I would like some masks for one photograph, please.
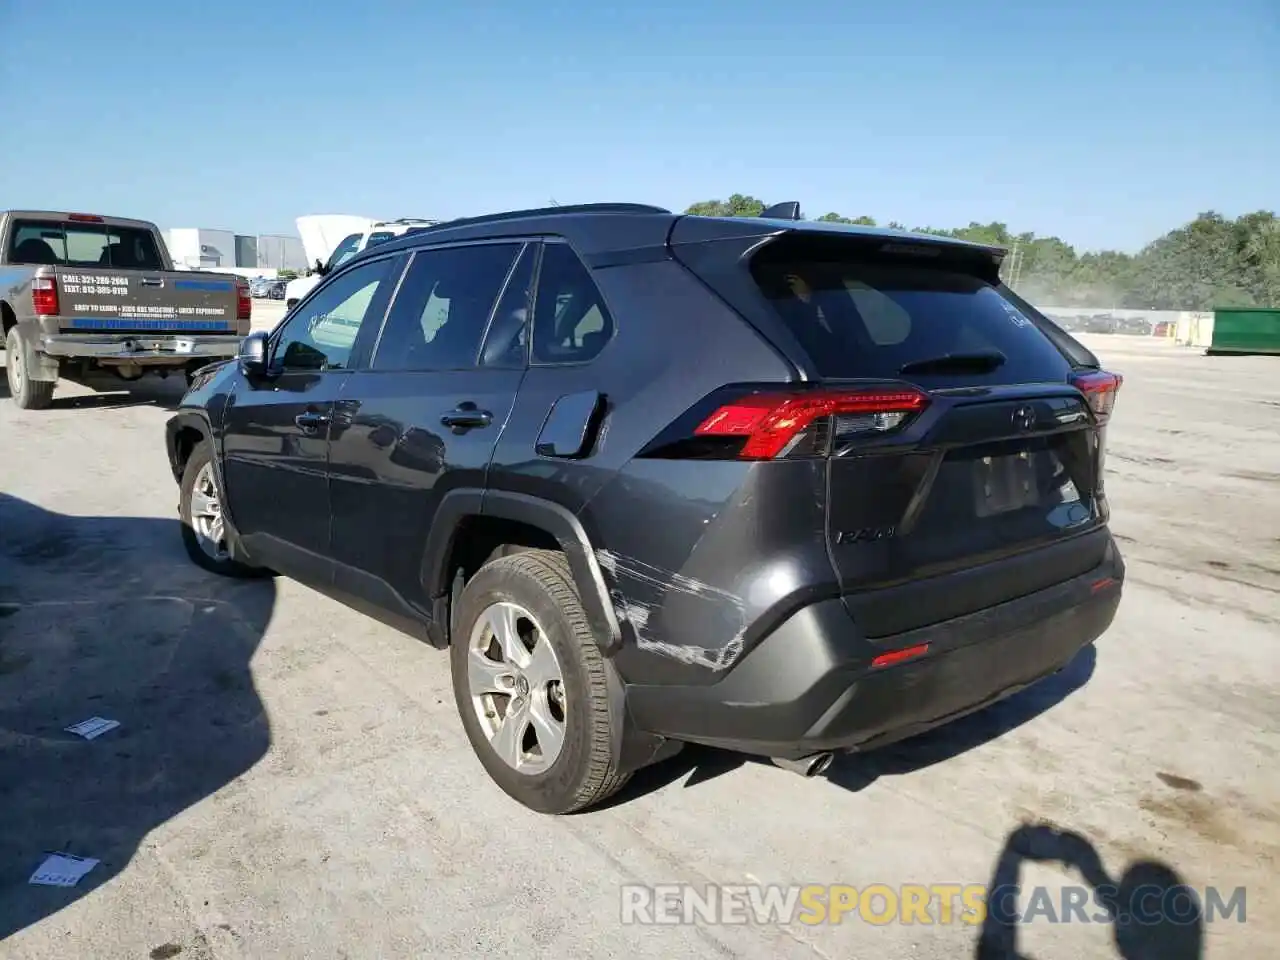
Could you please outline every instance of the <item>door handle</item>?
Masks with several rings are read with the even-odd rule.
[[[140,281],[140,285],[145,286],[149,286],[164,287],[165,283],[164,278],[142,278]]]
[[[295,423],[303,432],[313,433],[330,423],[330,417],[319,412],[309,411],[295,416]]]
[[[454,410],[444,413],[441,417],[441,424],[458,432],[473,428],[486,427],[492,422],[493,417],[491,412],[478,409],[474,402],[466,401],[459,404]]]

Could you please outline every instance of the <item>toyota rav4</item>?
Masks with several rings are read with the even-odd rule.
[[[932,236],[802,221],[794,203],[753,218],[697,217],[635,204],[602,204],[513,212],[440,224],[369,249],[333,271],[272,331],[248,336],[237,359],[201,372],[166,430],[186,549],[196,562],[223,575],[287,575],[449,653],[460,722],[486,771],[509,796],[538,811],[561,814],[599,803],[637,770],[691,742],[755,754],[809,775],[823,770],[835,753],[872,749],[971,712],[1060,669],[1109,628],[1120,601],[1124,565],[1109,530],[1104,478],[1105,431],[1121,381],[1085,348],[1000,282],[1003,250]]]

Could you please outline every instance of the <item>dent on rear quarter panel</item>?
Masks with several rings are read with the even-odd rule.
[[[760,630],[781,609],[792,609],[816,590],[835,593],[835,577],[824,539],[824,472],[820,460],[756,464],[706,461],[638,460],[628,465],[590,507],[603,544],[596,552],[625,639],[616,661],[619,671],[630,683],[712,683],[737,663],[761,637]]]
[[[751,512],[760,493],[739,487],[753,474],[751,464],[633,460],[637,452],[699,400],[726,383],[787,381],[792,371],[780,355],[682,265],[671,260],[597,269],[592,272],[617,326],[617,334],[594,361],[580,366],[530,367],[494,456],[488,478],[490,487],[546,497],[579,514],[624,631],[624,644],[615,661],[626,680],[665,676],[692,683],[719,675],[740,656],[735,638],[745,639],[756,600],[751,585],[741,580],[743,542],[735,541],[726,511],[744,494]],[[596,446],[583,459],[565,460],[538,456],[533,445],[552,405],[562,396],[594,389],[606,395],[606,411]],[[822,543],[820,522],[813,535]]]

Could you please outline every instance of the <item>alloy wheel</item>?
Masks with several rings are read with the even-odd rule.
[[[566,710],[563,673],[551,643],[537,620],[525,608],[510,602],[498,602],[486,608],[476,622],[468,642],[467,674],[471,703],[479,724],[495,753],[511,768],[525,775],[545,772],[558,757],[564,745]]]

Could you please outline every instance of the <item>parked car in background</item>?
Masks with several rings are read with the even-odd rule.
[[[266,290],[266,297],[273,300],[284,300],[285,298],[288,281],[276,279],[269,281]]]
[[[37,211],[0,211],[0,315],[6,351],[6,373],[11,400],[24,409],[48,407],[59,379],[102,368],[129,382],[151,372],[193,371],[207,362],[234,356],[251,323],[251,300],[247,281],[230,274],[175,271],[160,231],[151,222],[90,214]]]
[[[397,238],[412,230],[427,228],[440,222],[435,220],[404,218],[398,220],[377,222],[365,230],[352,233],[341,240],[324,263],[318,261],[307,275],[290,280],[285,291],[286,308],[290,309],[313,289],[323,277],[362,251]]]
[[[257,299],[267,298],[272,285],[276,282],[273,278],[265,277],[254,277],[249,283],[251,296]]]
[[[823,771],[836,751],[869,750],[978,709],[1059,670],[1109,627],[1119,605],[1125,566],[1110,530],[1103,469],[1106,429],[1120,383],[1090,352],[999,281],[1002,250],[946,238],[799,220],[795,204],[750,219],[684,216],[654,207],[610,204],[523,211],[451,222],[396,238],[336,265],[272,332],[247,336],[239,359],[201,372],[165,431],[187,553],[202,567],[229,576],[288,575],[449,652],[455,697],[466,734],[491,778],[512,797],[535,810],[559,814],[599,803],[638,770],[693,742],[760,755],[807,776]]]

